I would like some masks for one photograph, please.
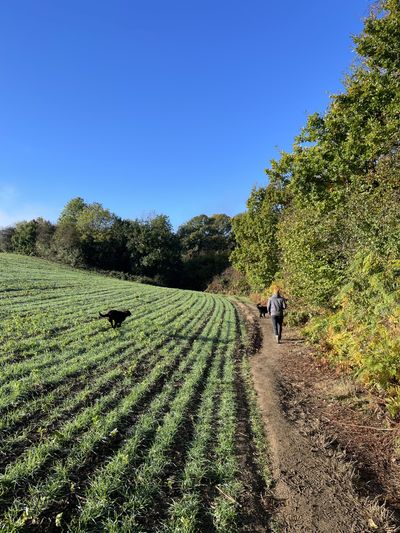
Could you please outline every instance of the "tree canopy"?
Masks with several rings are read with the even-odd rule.
[[[178,228],[177,234],[182,250],[182,266],[181,283],[184,287],[204,290],[215,276],[222,273],[229,265],[229,255],[234,246],[231,218],[224,214],[216,214],[210,217],[206,215],[202,214],[192,218]]]
[[[312,114],[295,140],[291,152],[281,152],[279,159],[272,160],[266,172],[269,184],[251,192],[246,212],[234,219],[233,225],[237,246],[231,257],[234,265],[243,272],[254,289],[266,288],[274,280],[280,280],[289,298],[294,317],[300,320],[311,319],[306,330],[312,339],[323,339],[333,358],[353,369],[365,380],[390,391],[393,412],[400,411],[400,375],[398,367],[399,343],[400,317],[398,312],[400,301],[400,61],[400,3],[396,0],[386,0],[375,5],[365,23],[362,33],[354,39],[358,58],[345,80],[343,92],[332,96],[329,107],[324,114]]]

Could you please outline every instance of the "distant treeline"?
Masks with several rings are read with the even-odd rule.
[[[167,216],[157,215],[144,220],[128,220],[120,218],[98,203],[87,204],[82,198],[78,197],[68,202],[64,208],[56,224],[40,218],[15,224],[0,231],[0,251],[32,255],[61,262],[72,266],[99,270],[123,278],[169,286],[201,290],[206,288],[215,275],[222,273],[229,265],[229,257],[234,244],[230,217],[224,214],[218,214],[213,216],[199,215],[182,225],[174,232]]]
[[[282,152],[278,160],[273,160],[266,172],[269,178],[268,186],[252,190],[246,212],[233,219],[236,247],[232,256],[234,266],[246,274],[253,290],[261,290],[273,282],[281,284],[289,297],[292,316],[301,322],[308,322],[307,331],[310,337],[323,343],[330,357],[342,366],[351,369],[365,382],[387,391],[389,406],[394,414],[400,412],[400,4],[398,0],[387,0],[374,5],[361,34],[354,39],[358,58],[344,83],[345,91],[332,97],[330,105],[325,114],[314,114],[309,117],[306,125],[295,140],[292,151]]]

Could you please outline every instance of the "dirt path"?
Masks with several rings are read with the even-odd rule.
[[[261,348],[251,359],[253,378],[271,450],[272,475],[276,483],[274,494],[279,503],[276,518],[281,531],[296,533],[343,533],[390,532],[399,531],[390,518],[387,510],[371,499],[360,495],[354,484],[354,469],[343,452],[335,446],[331,446],[318,416],[313,416],[301,405],[304,397],[293,384],[287,383],[287,376],[285,370],[285,355],[299,348],[302,341],[297,337],[283,338],[283,344],[277,345],[273,336],[270,319],[260,319],[260,323],[263,340]],[[240,303],[241,312],[254,322],[255,309]]]

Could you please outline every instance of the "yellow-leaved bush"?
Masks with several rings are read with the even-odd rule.
[[[321,318],[314,318],[305,329],[306,336],[312,341],[322,341],[328,349],[327,356],[331,361],[352,372],[365,384],[385,393],[388,408],[391,415],[396,417],[400,411],[400,260],[384,260],[375,253],[364,254],[359,252],[350,266],[348,273],[349,282],[340,290],[336,304],[338,310]]]

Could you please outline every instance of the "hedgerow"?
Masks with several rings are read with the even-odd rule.
[[[330,105],[324,114],[316,113],[308,117],[306,125],[295,139],[291,152],[281,152],[279,160],[272,160],[267,171],[269,185],[252,191],[248,204],[248,211],[234,219],[233,224],[237,245],[232,257],[235,266],[245,273],[254,291],[264,295],[263,290],[276,280],[282,281],[290,303],[290,322],[300,324],[308,323],[306,334],[326,350],[331,361],[350,371],[365,383],[386,393],[388,407],[393,417],[400,413],[398,373],[399,360],[398,341],[398,264],[400,260],[400,159],[399,142],[400,120],[400,6],[398,0],[383,0],[373,5],[361,34],[354,38],[358,57],[344,83],[344,91],[331,97]]]

